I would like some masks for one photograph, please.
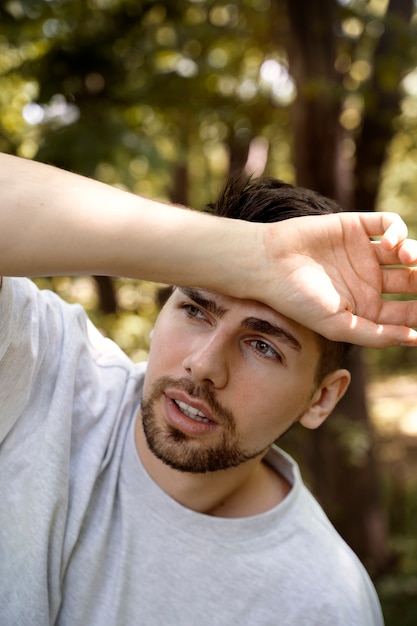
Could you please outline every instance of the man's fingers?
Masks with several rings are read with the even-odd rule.
[[[404,326],[411,328],[417,328],[417,300],[409,301],[398,301],[384,300],[381,307],[377,322],[381,324],[386,324]]]
[[[382,243],[382,241],[373,241],[371,242],[376,255],[377,260],[380,265],[400,265],[398,264],[409,266],[417,265],[417,241],[410,239],[405,239],[400,245],[393,249],[387,249]]]
[[[417,241],[410,239],[406,239],[400,246],[398,252],[399,258],[402,264],[409,266],[413,265],[417,265]]]
[[[382,294],[415,294],[417,298],[417,268],[382,268]]]
[[[333,323],[328,325],[328,329],[324,335],[329,339],[336,341],[342,341],[367,347],[376,348],[381,348],[399,345],[404,345],[417,347],[417,331],[405,325],[396,325],[392,323],[386,324],[376,324],[364,318],[353,315],[346,311],[333,319]]]
[[[400,345],[412,347],[417,347],[417,332],[405,326],[398,326],[386,324],[382,325],[375,325],[377,329],[368,328],[368,320],[364,320],[360,317],[361,321],[366,322],[364,326],[359,322],[357,329],[357,339],[354,340],[357,344],[359,339],[361,345],[377,349]]]
[[[399,215],[391,213],[379,213],[382,217],[382,224],[386,229],[382,237],[383,246],[389,249],[394,248],[407,238],[408,230],[406,225]]]
[[[389,212],[371,212],[367,213],[358,213],[362,226],[370,237],[382,237],[383,245],[387,250],[393,249],[406,239],[408,232],[406,224],[398,214]]]

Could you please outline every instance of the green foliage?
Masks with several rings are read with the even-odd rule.
[[[178,160],[187,162],[198,182],[213,172],[221,176],[227,168],[223,145],[234,142],[244,150],[251,138],[262,132],[271,135],[271,124],[275,119],[286,120],[278,98],[273,102],[270,85],[260,79],[260,66],[272,53],[268,38],[269,1],[259,0],[231,3],[181,1],[177,2],[82,1],[66,2],[55,0],[26,3],[14,0],[3,8],[5,19],[4,56],[14,68],[20,81],[14,88],[27,93],[14,107],[13,133],[4,133],[4,148],[89,175],[106,172],[100,165],[107,164],[114,168],[107,181],[123,184],[137,192],[150,191],[165,196],[169,178],[163,174],[170,171]],[[200,143],[200,157],[196,164],[188,156],[191,144]],[[2,93],[7,90],[9,103],[13,86],[7,83],[4,73]],[[139,173],[129,165],[139,154],[140,161]],[[281,50],[277,57],[284,60],[285,56]],[[148,179],[142,186],[139,177]]]

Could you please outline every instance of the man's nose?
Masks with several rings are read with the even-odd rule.
[[[223,388],[227,383],[229,374],[228,369],[228,349],[226,341],[220,337],[214,334],[209,337],[201,337],[193,343],[188,354],[183,361],[183,366],[187,372],[197,383],[208,382],[212,384],[215,388]]]

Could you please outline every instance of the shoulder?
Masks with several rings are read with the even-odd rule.
[[[320,611],[322,616],[321,626],[328,625],[365,626],[383,626],[383,621],[379,601],[373,584],[366,570],[357,556],[338,533],[317,501],[303,483],[297,464],[284,452],[274,447],[272,454],[272,464],[276,470],[283,472],[292,485],[291,491],[283,503],[286,507],[285,522],[276,531],[281,540],[274,551],[274,559],[285,558],[288,574],[288,581],[297,588],[298,597],[307,597],[311,610]]]

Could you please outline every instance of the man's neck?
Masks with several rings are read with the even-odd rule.
[[[290,486],[284,478],[265,463],[261,455],[237,467],[219,471],[199,474],[195,473],[180,472],[170,467],[155,456],[148,447],[142,427],[141,414],[137,415],[135,437],[137,451],[146,470],[153,480],[171,497],[184,506],[194,511],[214,516],[231,518],[246,517],[263,513],[269,510],[281,502],[290,490]]]

